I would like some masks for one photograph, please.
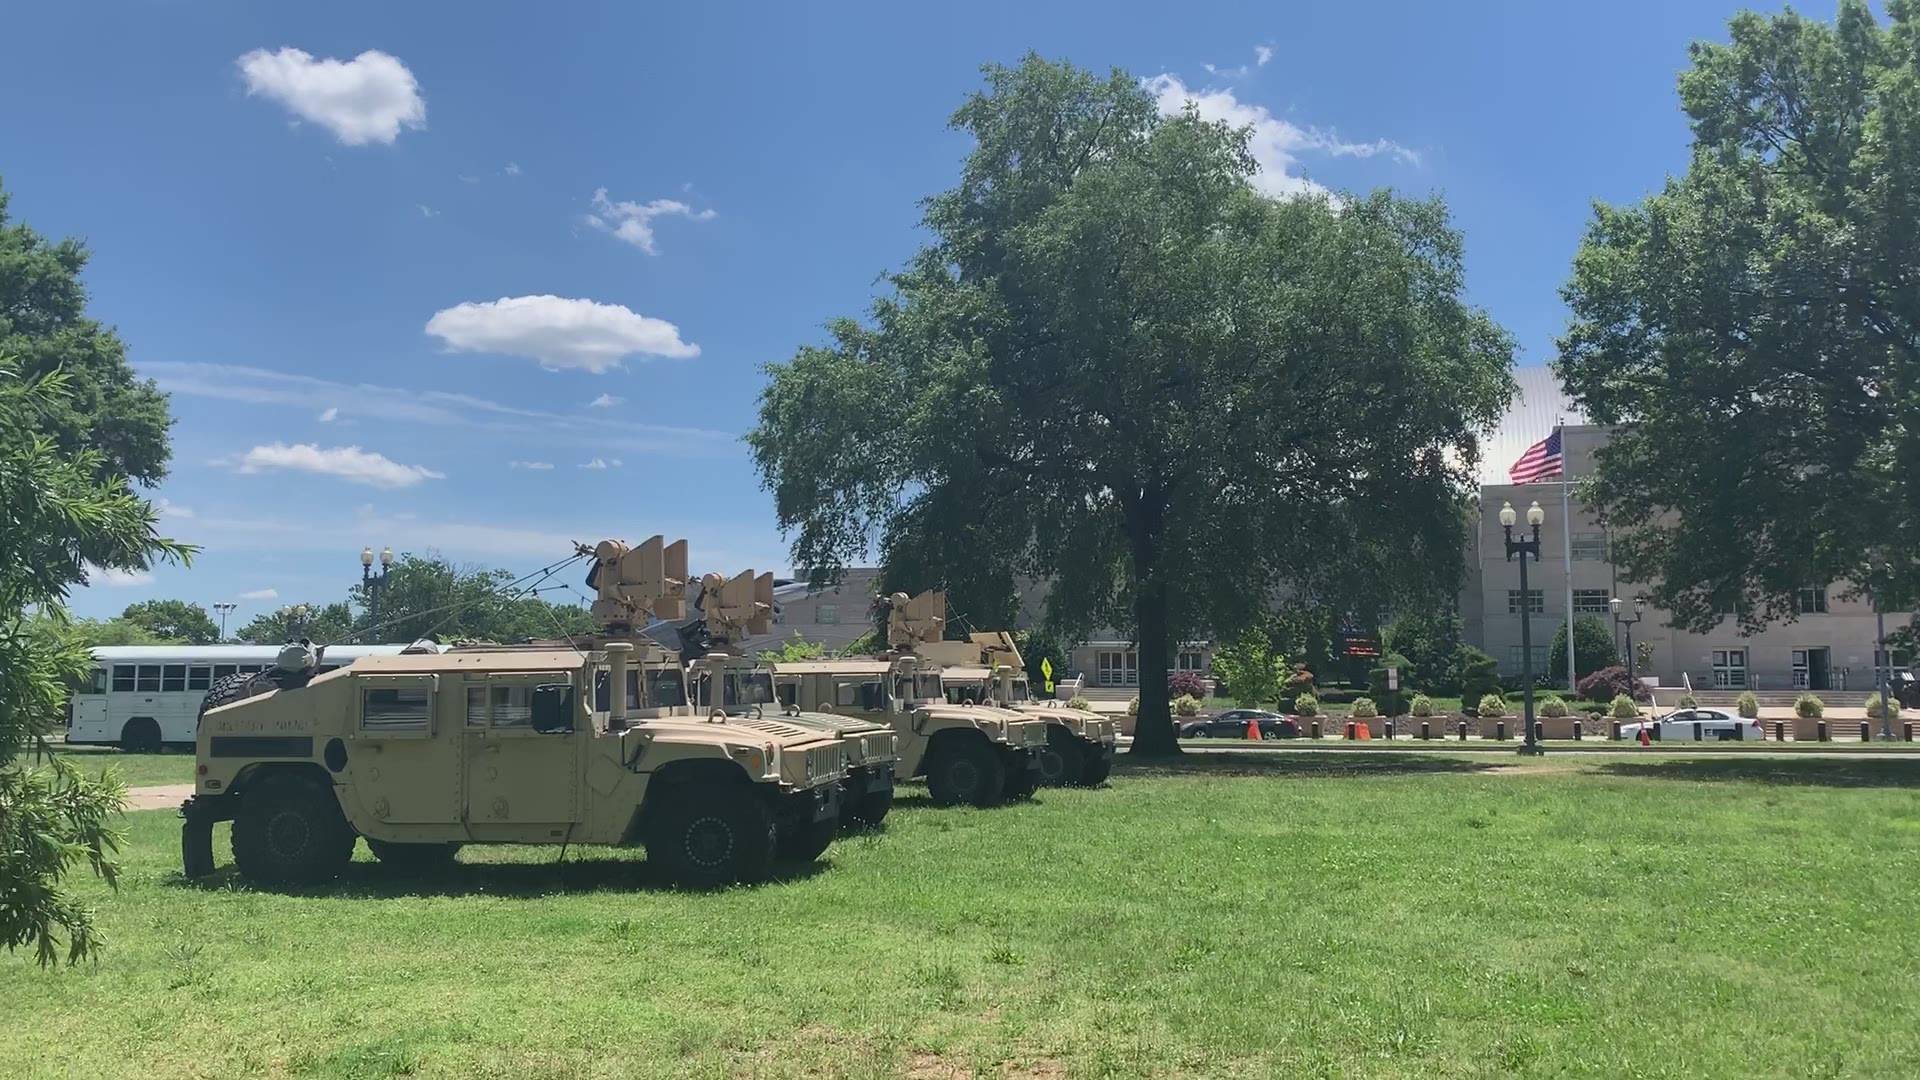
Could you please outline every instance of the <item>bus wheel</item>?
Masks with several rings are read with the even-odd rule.
[[[161,732],[156,721],[148,717],[136,717],[129,720],[124,726],[119,743],[121,749],[129,752],[156,753],[162,750]]]

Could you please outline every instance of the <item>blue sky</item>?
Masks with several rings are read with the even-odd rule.
[[[148,596],[240,602],[236,620],[285,602],[335,599],[356,575],[359,547],[434,548],[457,560],[529,569],[565,555],[570,540],[688,536],[696,569],[787,568],[786,549],[743,447],[765,365],[820,337],[824,320],[864,309],[878,274],[902,263],[918,242],[916,200],[951,183],[966,143],[943,126],[988,61],[1013,62],[1027,49],[1094,67],[1123,66],[1170,101],[1194,95],[1219,114],[1257,122],[1269,190],[1391,188],[1444,194],[1466,236],[1471,295],[1518,336],[1524,364],[1544,363],[1565,317],[1558,293],[1593,199],[1634,200],[1685,164],[1686,131],[1672,89],[1690,40],[1722,37],[1729,3],[1621,2],[1607,7],[1522,2],[1444,5],[1391,0],[1367,5],[1220,4],[1188,14],[1139,3],[912,5],[37,4],[12,8],[0,87],[0,167],[16,217],[47,233],[88,239],[93,315],[120,328],[135,365],[174,393],[175,437],[167,531],[206,548],[193,565],[79,591],[74,608],[98,616]]]

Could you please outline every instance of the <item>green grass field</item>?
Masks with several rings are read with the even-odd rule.
[[[112,946],[95,965],[41,973],[24,954],[0,960],[0,1076],[1168,1076],[1920,1076],[1920,927],[1913,915],[1920,870],[1920,761],[1731,758],[1519,764],[1510,758],[1315,753],[1122,770],[1104,791],[1044,791],[1036,803],[989,811],[941,811],[909,799],[881,834],[836,843],[825,866],[768,886],[700,896],[656,889],[637,855],[593,849],[470,850],[447,878],[410,885],[363,861],[340,886],[308,895],[255,892],[223,875],[204,888],[177,878],[177,819],[164,811],[133,815],[121,891],[87,885]]]
[[[60,751],[61,755],[72,761],[87,775],[97,775],[109,765],[129,787],[187,784],[194,782],[195,757],[191,752],[143,753],[125,753],[109,748],[73,748]]]

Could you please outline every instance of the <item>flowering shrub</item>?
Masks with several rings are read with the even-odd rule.
[[[1598,670],[1578,681],[1576,691],[1581,698],[1596,701],[1609,700],[1616,696],[1625,695],[1636,701],[1647,700],[1650,695],[1644,684],[1629,678],[1624,667],[1614,666]]]
[[[1375,703],[1371,698],[1363,696],[1356,699],[1352,705],[1350,715],[1357,719],[1367,719],[1376,717],[1378,713]]]
[[[1506,704],[1503,697],[1498,694],[1488,694],[1482,697],[1478,705],[1478,716],[1485,718],[1500,718],[1506,716]]]
[[[1176,699],[1183,696],[1198,698],[1204,698],[1208,692],[1204,679],[1199,674],[1189,671],[1177,671],[1168,676],[1169,696]]]

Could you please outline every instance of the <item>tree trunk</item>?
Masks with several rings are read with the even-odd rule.
[[[1171,715],[1167,664],[1170,652],[1166,599],[1159,583],[1150,579],[1139,582],[1136,593],[1135,614],[1138,653],[1140,702],[1131,753],[1144,756],[1163,756],[1181,753]]]

